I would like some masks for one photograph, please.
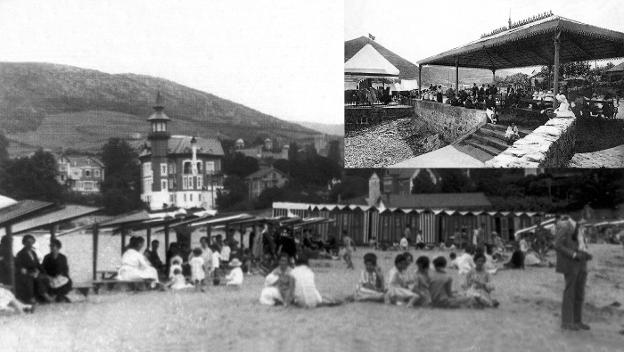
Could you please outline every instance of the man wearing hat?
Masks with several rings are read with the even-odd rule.
[[[576,224],[569,216],[564,215],[556,221],[556,234],[555,247],[557,254],[556,271],[563,274],[565,279],[565,288],[563,293],[562,308],[562,328],[568,330],[588,330],[591,328],[582,322],[582,308],[584,301],[584,294],[587,277],[587,261],[591,260],[592,256],[587,251],[587,246],[583,236],[579,236],[579,230],[580,224]]]

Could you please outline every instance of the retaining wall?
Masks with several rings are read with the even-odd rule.
[[[575,136],[575,118],[554,118],[549,120],[546,124],[535,129],[532,133],[517,141],[510,147],[497,156],[485,163],[486,167],[519,168],[556,167],[566,167],[574,154]]]
[[[430,101],[418,100],[413,100],[412,103],[414,107],[414,114],[413,119],[415,123],[425,125],[428,130],[439,134],[445,142],[451,144],[466,136],[475,132],[487,123],[487,117],[484,110],[468,109]]]
[[[402,118],[408,118],[413,116],[413,107],[406,105],[402,105],[400,106],[372,106],[345,107],[345,114],[344,121],[346,130],[351,130],[378,124],[385,121],[389,121]]]

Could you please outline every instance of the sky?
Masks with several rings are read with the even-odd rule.
[[[134,73],[162,77],[234,101],[279,118],[294,121],[310,121],[326,123],[342,123],[342,107],[343,19],[343,1],[325,0],[294,0],[282,1],[264,0],[232,1],[204,0],[45,0],[0,0],[0,61],[21,62],[48,62],[94,69],[109,73]]]
[[[462,0],[430,1],[396,0],[390,1],[368,0],[345,0],[344,38],[348,40],[371,33],[377,42],[408,60],[415,63],[420,60],[463,45],[480,38],[482,34],[507,25],[510,14],[513,22],[537,15],[550,10],[557,15],[585,23],[624,32],[624,7],[620,1],[608,0],[583,1],[579,0],[492,0],[466,1]],[[521,71],[532,71],[532,67]],[[612,60],[617,63],[622,60]]]

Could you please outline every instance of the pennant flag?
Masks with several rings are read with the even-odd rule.
[[[373,35],[369,33],[368,35],[370,39],[374,41],[375,40],[375,36],[373,36]]]

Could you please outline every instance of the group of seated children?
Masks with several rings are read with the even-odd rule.
[[[165,286],[174,290],[179,290],[191,288],[204,292],[207,279],[212,278],[213,285],[219,285],[221,276],[224,269],[230,269],[229,273],[225,276],[225,285],[231,287],[238,288],[242,285],[244,277],[243,272],[241,267],[243,263],[237,258],[226,261],[223,260],[223,248],[220,252],[217,244],[209,245],[202,240],[202,248],[197,247],[193,249],[188,259],[187,263],[190,270],[190,278],[184,277],[183,260],[179,254],[175,254],[170,260],[169,273],[168,278],[169,280]]]
[[[477,307],[475,308],[498,307],[498,302],[490,296],[494,288],[491,283],[490,273],[486,269],[486,257],[483,252],[479,252],[471,258],[473,265],[466,273],[465,282],[462,286],[463,292],[457,293],[452,290],[452,278],[446,271],[447,261],[445,257],[439,256],[433,260],[433,270],[430,270],[430,259],[426,256],[417,257],[416,264],[417,269],[415,273],[410,267],[413,261],[411,254],[405,253],[397,255],[394,261],[395,265],[388,273],[388,281],[384,282],[382,271],[377,264],[377,256],[372,253],[367,253],[364,257],[365,268],[356,287],[354,298],[357,301],[371,301],[410,307],[419,307],[428,306],[444,308]]]

